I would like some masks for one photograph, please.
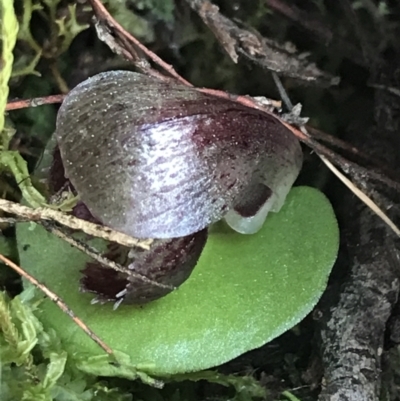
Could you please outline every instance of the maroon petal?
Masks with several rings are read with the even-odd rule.
[[[277,118],[243,106],[235,102],[204,94],[184,86],[162,82],[137,73],[122,71],[115,71],[98,75],[84,82],[70,92],[60,109],[56,132],[66,173],[82,200],[97,219],[111,227],[136,237],[167,238],[186,236],[199,231],[219,220],[240,201],[254,184],[265,184],[272,192],[271,209],[279,209],[301,166],[301,150],[297,139]],[[235,221],[229,223],[235,228]]]
[[[206,229],[192,235],[175,239],[155,240],[150,250],[137,252],[131,255],[132,259],[127,265],[127,272],[132,271],[140,274],[158,283],[166,285],[172,288],[180,286],[191,274],[199,258],[207,239],[207,231]],[[116,301],[117,305],[121,302],[128,304],[139,304],[146,303],[164,296],[173,290],[160,287],[144,282],[139,278],[118,272],[94,263],[89,263],[83,271],[83,277],[81,281],[81,291],[96,293],[98,301]],[[115,255],[115,249],[112,255],[106,255],[114,259]]]

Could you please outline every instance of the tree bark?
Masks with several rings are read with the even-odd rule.
[[[319,399],[321,401],[333,400],[370,401],[378,400],[381,392],[381,357],[384,346],[384,336],[387,322],[398,297],[400,272],[400,253],[399,238],[377,217],[363,204],[347,192],[343,197],[343,209],[341,213],[343,239],[348,249],[348,275],[341,288],[338,302],[330,305],[328,298],[332,298],[332,291],[326,294],[320,328],[320,348],[324,370],[323,386]],[[377,56],[371,66],[371,82],[376,88],[374,98],[374,108],[375,126],[370,129],[349,132],[346,139],[396,171],[398,181],[400,166],[400,96],[395,94],[394,88],[400,89],[400,48],[391,47]],[[400,219],[400,207],[399,194],[387,188],[379,187],[371,196],[383,203],[389,216],[399,227]]]

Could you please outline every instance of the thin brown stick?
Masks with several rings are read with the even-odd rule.
[[[330,135],[316,128],[306,125],[307,130],[311,135],[313,139],[317,139],[330,144],[338,148],[362,157],[366,159],[367,155],[362,154],[359,149],[348,143],[332,135]]]
[[[162,59],[152,52],[145,46],[121,26],[110,14],[101,2],[100,0],[89,0],[96,18],[101,22],[103,22],[108,26],[119,36],[127,40],[146,55],[150,59],[159,66],[171,76],[177,80],[185,85],[190,86],[194,86],[189,82],[187,81],[176,72],[172,65],[166,63]]]
[[[52,95],[43,97],[39,97],[30,99],[22,99],[13,100],[7,103],[6,107],[6,111],[10,111],[24,108],[35,107],[49,104],[62,103],[66,95],[62,94],[57,95]]]
[[[135,50],[131,46],[127,49],[116,41],[115,37],[111,33],[109,28],[105,25],[104,21],[96,20],[95,26],[98,38],[106,44],[110,49],[114,53],[121,56],[126,59],[132,61],[136,65],[142,70],[146,71],[150,68],[150,64],[148,63],[146,59],[141,59]],[[143,65],[140,66],[138,65],[139,59],[144,61]]]
[[[396,225],[385,213],[380,207],[367,196],[358,188],[334,166],[323,156],[319,155],[321,159],[327,166],[339,179],[345,185],[364,203],[386,224],[390,227],[397,236],[400,237],[400,229]]]
[[[332,164],[341,168],[343,172],[349,175],[355,183],[363,187],[367,186],[365,182],[361,182],[360,177],[364,177],[364,181],[369,178],[374,179],[384,184],[390,188],[400,191],[400,182],[393,180],[382,173],[365,168],[343,157],[317,141],[309,135],[304,133],[298,128],[293,126],[278,118],[298,139],[312,149],[319,155],[325,156]]]
[[[202,93],[205,93],[214,96],[240,103],[245,106],[250,108],[254,108],[271,114],[271,112],[267,107],[266,109],[265,104],[258,101],[254,98],[246,95],[239,95],[233,94],[219,90],[207,88],[192,88]],[[282,104],[280,103],[282,102],[271,100],[270,101],[272,108]],[[276,114],[275,117],[279,118]]]
[[[145,276],[135,272],[103,256],[98,250],[91,246],[78,240],[73,238],[61,229],[56,227],[52,223],[40,221],[39,223],[48,231],[54,235],[68,243],[72,246],[78,249],[86,254],[104,266],[124,274],[128,276],[131,276],[143,281],[144,282],[154,286],[171,290],[175,290],[177,288],[175,287],[164,284],[158,282],[150,279]]]
[[[106,240],[111,242],[115,242],[121,245],[129,247],[139,247],[148,250],[152,242],[151,239],[145,240],[137,239],[104,226],[85,221],[70,215],[67,215],[59,211],[48,208],[39,208],[35,209],[12,202],[4,199],[0,199],[0,210],[20,217],[29,219],[31,221],[52,221],[75,230],[81,231],[88,235]]]
[[[105,343],[73,312],[61,298],[32,276],[19,266],[10,260],[6,257],[0,253],[0,260],[5,264],[14,270],[20,275],[26,279],[39,289],[61,309],[65,313],[97,344],[108,354],[113,356],[114,354],[112,349]]]
[[[350,167],[360,175],[364,175],[365,177],[369,177],[383,183],[391,188],[396,188],[400,192],[400,182],[389,177],[396,177],[396,173],[391,170],[385,165],[378,164],[371,156],[350,144],[338,138],[312,127],[308,125],[305,125],[306,131],[310,134],[310,138],[316,143],[315,139],[324,142],[353,155],[357,158],[357,163],[347,160],[348,169]],[[346,159],[329,149],[332,154],[332,160],[334,156],[338,159],[344,162]],[[369,168],[363,167],[359,163],[364,162]],[[337,164],[333,159],[332,161]]]

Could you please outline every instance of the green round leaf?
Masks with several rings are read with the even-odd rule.
[[[143,306],[120,306],[115,312],[111,305],[90,305],[91,295],[78,293],[80,272],[89,258],[84,254],[32,224],[20,224],[17,230],[21,265],[62,298],[85,323],[111,347],[130,356],[131,363],[154,375],[165,375],[200,370],[221,364],[247,351],[261,346],[295,325],[311,311],[323,292],[338,251],[338,227],[331,205],[322,193],[309,187],[297,187],[291,191],[281,212],[270,215],[261,231],[254,235],[248,236],[234,233],[221,222],[212,228],[208,242],[198,264],[189,280],[177,290],[164,298]],[[95,343],[49,300],[44,300],[40,307],[40,318],[45,326],[54,328],[69,352],[99,355],[101,351]]]

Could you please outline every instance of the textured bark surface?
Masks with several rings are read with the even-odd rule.
[[[386,325],[398,297],[400,270],[400,252],[399,239],[365,206],[347,192],[343,198],[342,223],[343,241],[347,246],[349,255],[348,276],[340,290],[339,300],[333,304],[327,300],[332,293],[326,295],[323,311],[326,318],[321,321],[320,335],[322,360],[324,369],[323,387],[319,399],[323,401],[332,400],[371,401],[379,399],[381,388],[381,358],[383,350]],[[377,89],[375,93],[374,115],[376,125],[368,130],[358,130],[349,134],[347,139],[393,169],[399,171],[400,149],[400,97],[385,89]],[[378,63],[372,66],[371,79],[375,85],[398,88],[400,83],[400,52],[396,48],[396,53],[386,57],[382,54]],[[399,195],[387,188],[377,188],[380,194],[372,193],[372,197],[379,200],[396,224],[400,224],[400,208]]]

